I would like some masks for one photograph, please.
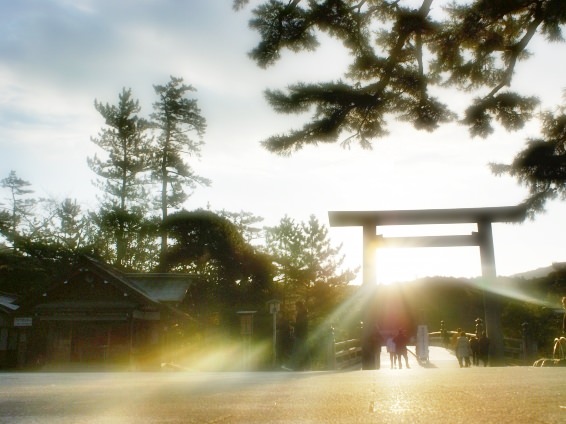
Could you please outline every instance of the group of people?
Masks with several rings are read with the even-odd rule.
[[[471,365],[478,366],[482,363],[484,367],[487,366],[489,357],[489,339],[483,330],[480,336],[474,335],[468,337],[465,331],[459,328],[453,338],[452,345],[460,367],[470,367]]]
[[[389,336],[386,342],[386,349],[389,354],[390,358],[390,366],[392,369],[397,368],[402,369],[404,360],[406,368],[410,368],[408,360],[407,348],[408,338],[405,332],[401,328],[396,336]]]

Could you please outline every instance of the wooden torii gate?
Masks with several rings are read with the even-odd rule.
[[[376,284],[376,275],[375,257],[376,249],[384,247],[440,247],[479,246],[483,281],[487,285],[495,285],[496,273],[492,226],[493,222],[520,222],[526,217],[526,205],[478,208],[409,210],[371,211],[329,211],[329,222],[331,227],[358,226],[363,227],[363,284],[367,286]],[[432,225],[434,224],[477,224],[477,232],[464,235],[401,237],[384,237],[376,233],[379,226],[400,225]],[[498,297],[489,290],[483,290],[486,331],[490,341],[490,364],[495,365],[502,365],[504,361],[503,333],[500,318],[500,303]]]

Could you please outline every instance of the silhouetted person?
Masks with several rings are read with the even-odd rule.
[[[470,344],[465,332],[462,331],[456,342],[455,350],[455,354],[457,358],[460,367],[469,367],[470,363]]]
[[[294,343],[290,366],[294,370],[303,370],[308,367],[309,357],[309,352],[307,340],[308,336],[308,311],[303,301],[296,301],[296,315],[294,329]]]
[[[404,358],[405,362],[407,368],[410,368],[408,361],[407,348],[408,338],[404,331],[400,329],[397,335],[394,339],[396,350],[397,358],[399,369],[402,369],[402,358]]]
[[[448,333],[444,328],[441,333],[441,335],[443,346],[444,348],[448,348],[450,345],[450,338]]]
[[[456,333],[453,334],[451,338],[450,345],[453,350],[455,350],[458,338],[460,337],[460,332],[461,334],[462,330],[461,328],[457,328]]]
[[[386,344],[386,348],[390,358],[390,363],[391,369],[396,368],[397,358],[396,350],[396,346],[394,341],[394,337],[391,335],[387,338]]]
[[[479,340],[476,336],[472,336],[469,341],[470,345],[471,352],[472,358],[472,363],[475,367],[479,365]]]
[[[489,356],[489,349],[490,341],[488,337],[487,339],[486,333],[487,332],[483,331],[478,341],[479,359],[483,364],[485,368],[486,365],[487,367]]]

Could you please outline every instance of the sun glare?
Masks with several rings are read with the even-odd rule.
[[[421,278],[439,276],[444,277],[469,278],[481,275],[479,248],[475,247],[452,247],[448,248],[390,248],[378,249],[375,255],[377,284],[389,284],[410,281]]]
[[[481,275],[481,267],[479,246],[456,246],[454,247],[385,247],[376,249],[375,255],[376,277],[376,283],[385,285],[400,282],[412,281],[419,278],[440,276],[445,277],[468,278],[476,277]],[[448,224],[446,225],[424,225],[386,226],[377,228],[376,233],[385,237],[410,237],[456,235],[468,235],[477,230],[475,224]],[[346,227],[333,229],[333,233],[342,244],[342,252],[345,256],[345,265],[352,268],[361,267],[355,283],[361,285],[363,272],[362,268],[363,244],[361,230]]]

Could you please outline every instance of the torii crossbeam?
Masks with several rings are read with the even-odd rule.
[[[373,211],[329,211],[329,222],[331,227],[358,226],[363,227],[363,285],[376,284],[375,252],[378,247],[439,247],[478,246],[480,250],[482,276],[487,283],[494,284],[496,273],[492,226],[493,222],[520,222],[526,217],[526,205],[516,206],[476,208]],[[376,227],[394,225],[431,225],[433,224],[477,224],[477,231],[467,235],[408,237],[386,237],[376,234]],[[493,365],[503,362],[503,337],[500,319],[500,308],[498,300],[490,292],[484,291],[484,304],[486,329],[491,340],[490,352]]]

